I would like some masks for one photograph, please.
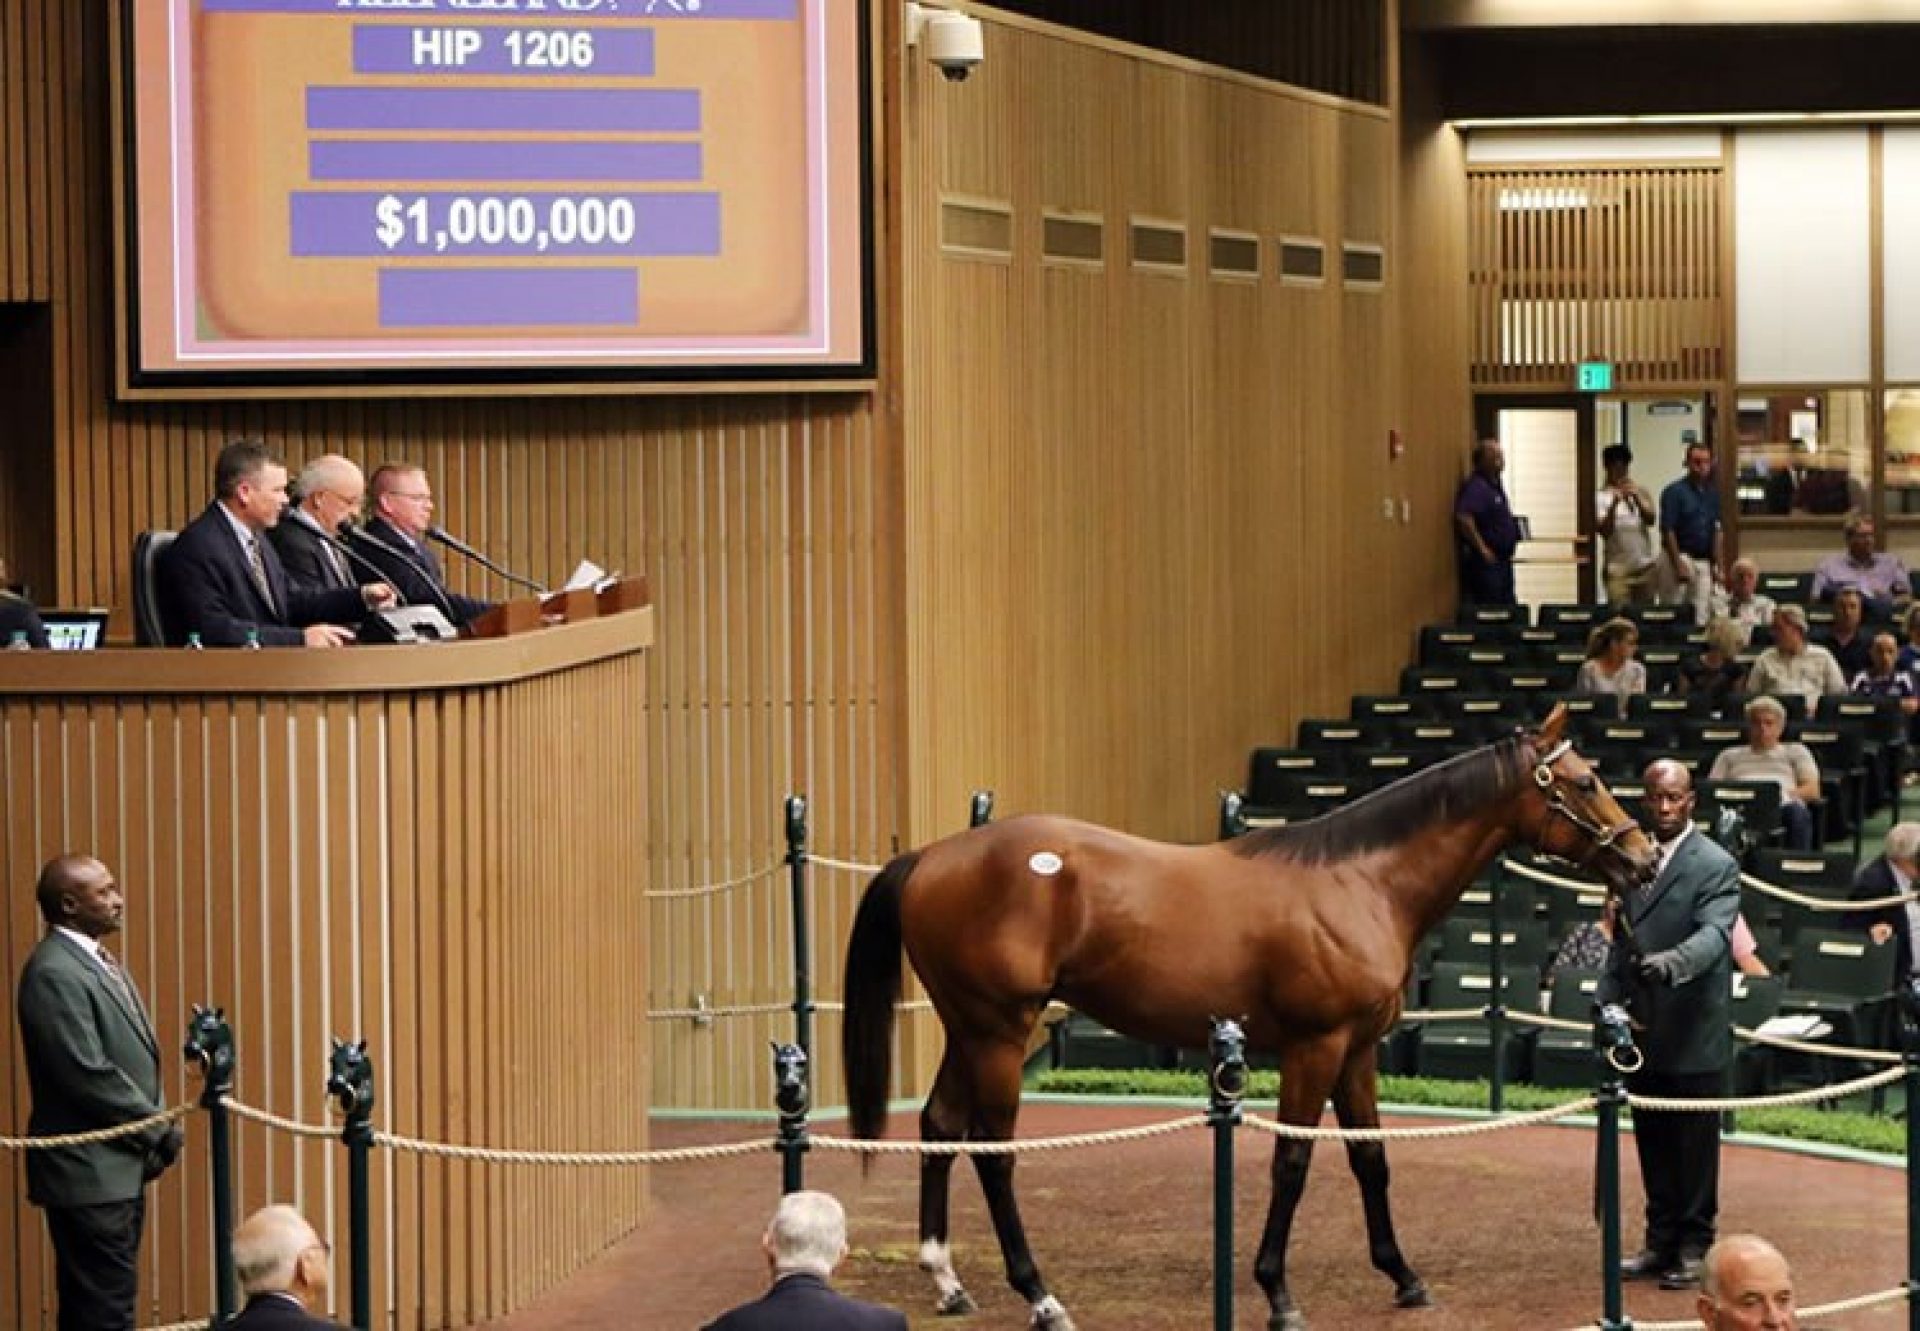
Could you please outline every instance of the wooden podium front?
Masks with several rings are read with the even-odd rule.
[[[169,1105],[199,1096],[179,1054],[190,1003],[224,1006],[236,1032],[238,1100],[308,1124],[333,1121],[324,1091],[329,1034],[366,1039],[377,1068],[377,1129],[432,1141],[542,1149],[619,1149],[645,1146],[650,1056],[646,1016],[645,650],[652,644],[653,612],[642,607],[487,641],[329,651],[108,650],[90,653],[0,653],[0,830],[6,866],[4,1028],[10,1072],[0,1082],[0,1134],[24,1134],[29,1102],[13,1008],[14,976],[43,931],[31,892],[40,863],[64,850],[96,854],[116,872],[127,894],[127,925],[118,945],[154,1016]],[[503,1315],[570,1273],[630,1228],[646,1206],[645,1172],[458,1163],[377,1148],[373,1160],[375,1325],[454,1327]],[[206,1116],[192,1115],[184,1161],[150,1190],[139,1324],[169,1323],[212,1311]],[[296,1203],[334,1244],[336,1317],[347,1312],[346,1154],[336,1142],[300,1139],[236,1120],[236,1214],[275,1200]],[[0,1323],[51,1328],[51,1258],[18,1153],[0,1153],[10,1180],[0,1231]]]

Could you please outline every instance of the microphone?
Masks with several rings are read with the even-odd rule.
[[[449,621],[457,625],[462,619],[432,574],[431,570],[422,564],[408,551],[373,534],[364,527],[348,528],[353,538],[366,541],[397,558],[414,571],[430,591]],[[388,576],[383,572],[383,580]]]
[[[349,540],[322,532],[322,538],[344,557],[365,572],[371,574],[373,581],[392,586],[397,605],[408,605],[407,599],[397,586],[393,586],[388,572],[355,550]],[[350,524],[343,524],[342,530],[350,533],[354,530]]]
[[[462,541],[437,526],[429,525],[424,533],[426,537],[444,545],[465,557],[476,562],[503,579],[531,590],[538,594],[545,595],[548,589],[534,581],[508,571]]]

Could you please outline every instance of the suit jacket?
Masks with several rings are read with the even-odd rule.
[[[184,645],[190,633],[198,633],[205,646],[245,646],[249,629],[257,630],[262,646],[303,646],[302,626],[323,623],[356,625],[365,617],[366,606],[357,588],[314,593],[299,590],[290,584],[272,542],[261,541],[262,560],[275,603],[268,605],[259,592],[231,525],[216,502],[185,528],[163,553],[157,574],[169,645]]]
[[[340,1324],[311,1315],[299,1304],[287,1298],[270,1295],[254,1295],[242,1311],[224,1325],[228,1328],[245,1328],[249,1331],[347,1331]]]
[[[327,551],[327,538],[290,508],[266,535],[279,556],[288,580],[298,592],[319,593],[357,587],[362,580],[354,577],[345,555],[338,556],[345,571],[337,568]]]
[[[1896,978],[1902,983],[1912,974],[1913,958],[1905,907],[1896,905],[1845,914],[1842,921],[1844,927],[1867,931],[1874,924],[1883,922],[1891,926],[1896,950]],[[1883,854],[1859,869],[1855,876],[1850,896],[1857,901],[1900,895],[1901,890],[1886,859]]]
[[[32,648],[46,650],[50,645],[45,628],[34,606],[24,599],[7,592],[0,592],[0,648],[8,646],[15,631],[25,632]]]
[[[130,1005],[97,961],[70,938],[50,929],[30,956],[21,973],[16,1007],[32,1103],[28,1124],[29,1135],[59,1135],[108,1127],[154,1115],[162,1109],[158,1042],[137,994]],[[25,1152],[29,1201],[44,1207],[73,1207],[134,1200],[144,1187],[148,1154],[168,1133],[163,1125],[141,1134],[92,1145]]]
[[[438,556],[424,543],[416,543],[385,520],[376,516],[349,535],[357,552],[379,567],[407,604],[435,606],[443,610],[454,624],[462,626],[491,608],[493,603],[449,592]]]
[[[818,1276],[802,1273],[782,1277],[761,1299],[733,1310],[709,1325],[704,1331],[907,1331],[908,1323],[903,1312],[855,1300],[834,1291]]]
[[[1672,1074],[1706,1073],[1725,1069],[1733,1053],[1730,1010],[1731,933],[1741,906],[1738,862],[1697,829],[1687,835],[1652,886],[1632,893],[1625,907],[1637,952],[1624,945],[1624,936],[1616,938],[1597,995],[1600,1002],[1625,1002],[1643,1028],[1636,1035],[1649,1072]],[[1640,980],[1634,968],[1636,956],[1671,950],[1680,970],[1672,985]]]

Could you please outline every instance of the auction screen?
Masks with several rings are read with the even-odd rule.
[[[127,0],[123,38],[128,387],[289,384],[856,378],[872,375],[862,0]]]

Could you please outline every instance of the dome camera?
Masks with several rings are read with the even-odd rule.
[[[984,57],[984,28],[978,20],[961,14],[948,11],[934,14],[926,21],[924,41],[928,57],[948,81],[963,82]]]

